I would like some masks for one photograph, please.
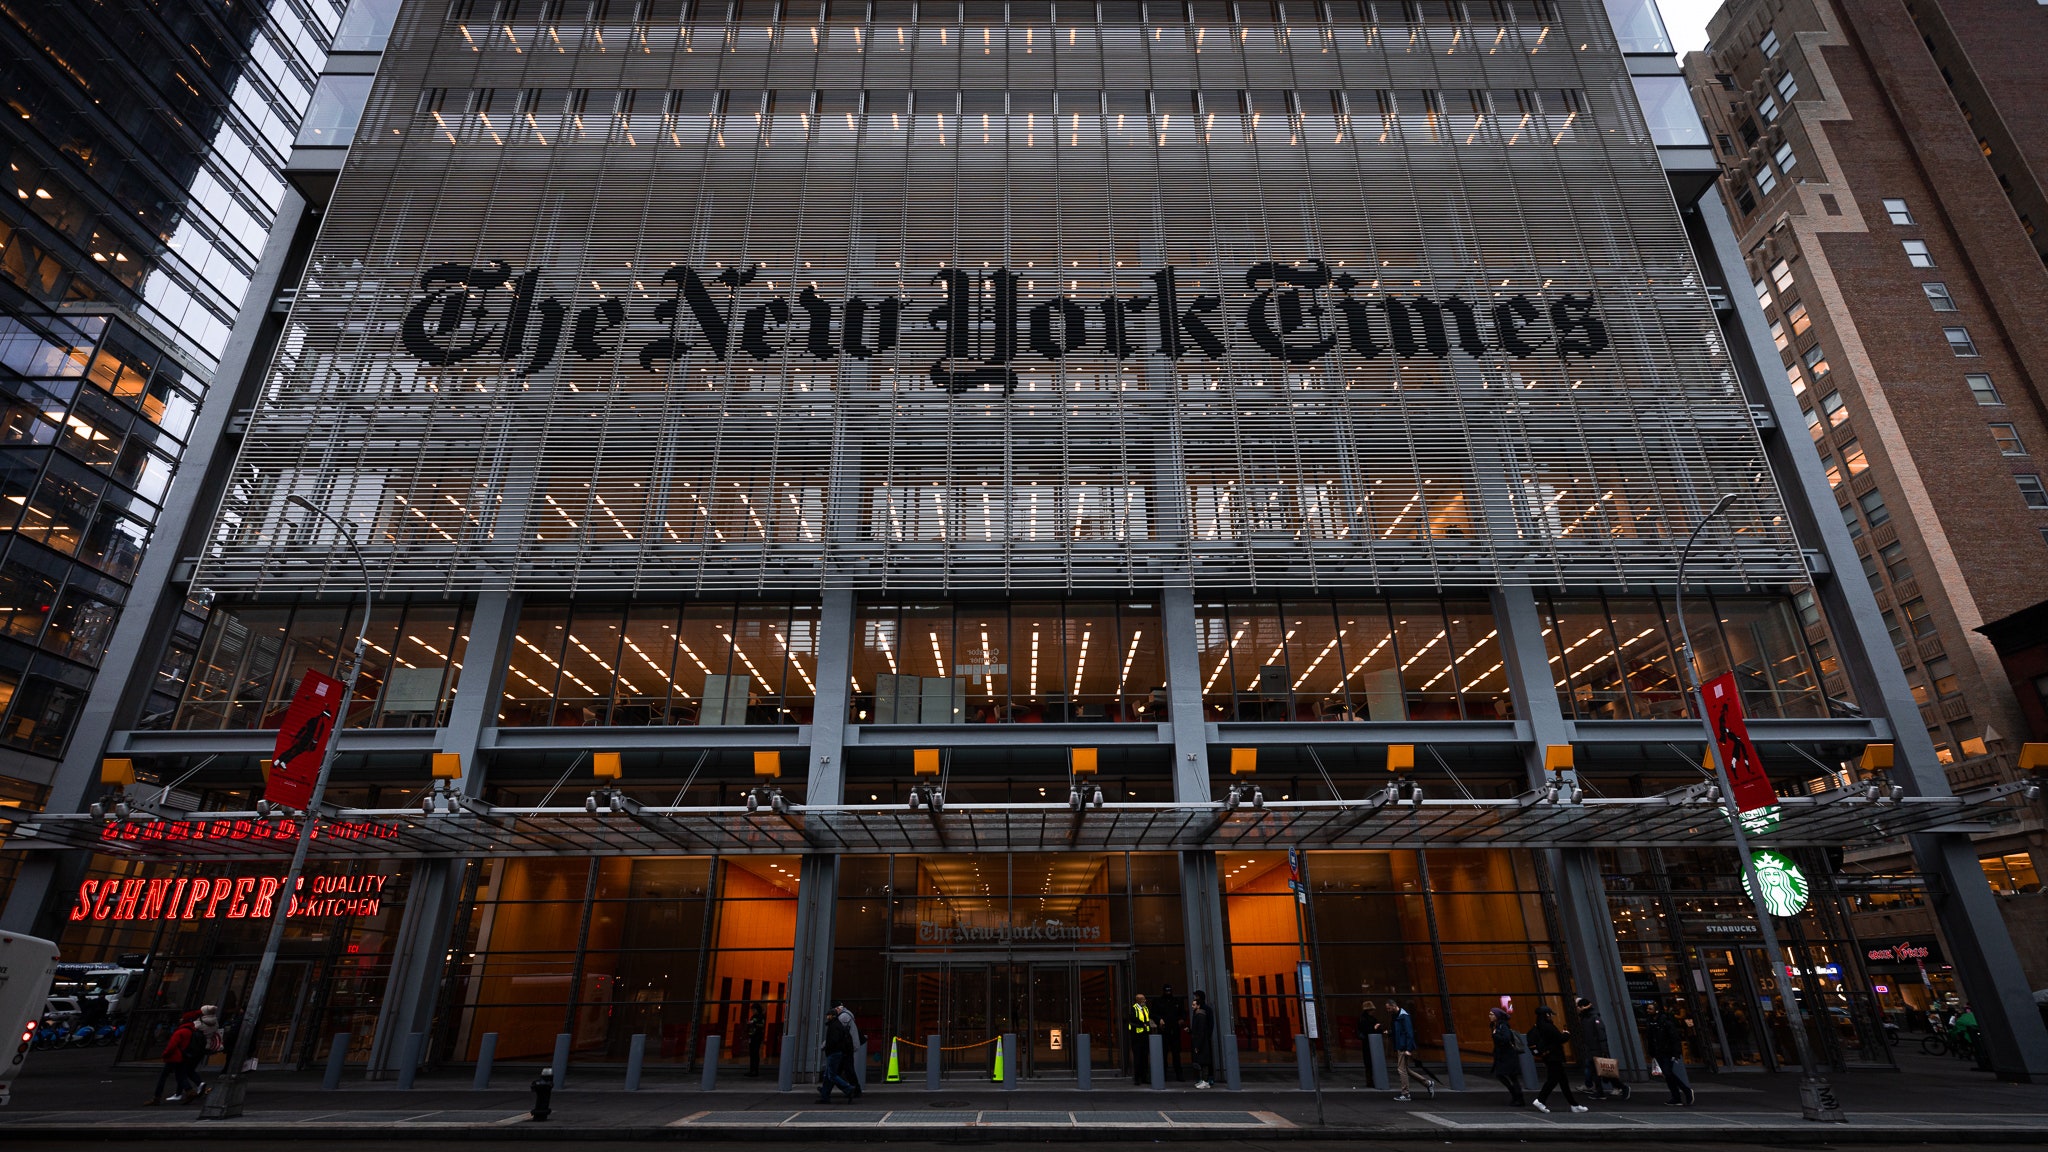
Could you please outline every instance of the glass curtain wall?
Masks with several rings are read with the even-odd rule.
[[[1213,721],[1368,721],[1513,719],[1514,712],[1492,612],[1485,600],[1427,598],[1395,600],[1253,600],[1199,603],[1195,611],[1205,716]]]
[[[1108,722],[1161,722],[1166,716],[1163,633],[1157,600],[1144,599],[1127,602],[1060,600],[972,603],[888,603],[863,605],[857,614],[853,646],[850,721],[863,724],[913,724]]]
[[[1669,596],[1629,597],[1591,595],[1582,597],[1546,596],[1540,599],[1560,703],[1568,717],[1579,719],[1669,719],[1689,717],[1691,710],[1677,662],[1682,640]],[[1832,671],[1832,661],[1820,650],[1827,642],[1817,610],[1809,611],[1796,599],[1702,595],[1687,598],[1687,616],[1703,680],[1734,670],[1748,716],[1770,718],[1813,718],[1831,715],[1830,697],[1846,690],[1832,683],[1824,691],[1820,673]]]
[[[1300,864],[1309,899],[1303,904],[1289,888],[1290,868],[1286,852],[1220,853],[1241,1059],[1247,1064],[1292,1064],[1295,1036],[1304,1032],[1301,966],[1311,971],[1325,1060],[1364,1063],[1365,1040],[1375,1022],[1386,1023],[1382,1003],[1391,997],[1412,1013],[1423,1050],[1440,1051],[1443,1033],[1457,1032],[1468,1055],[1483,1048],[1488,1010],[1508,995],[1517,1006],[1516,1025],[1526,1029],[1539,1002],[1563,1010],[1566,988],[1544,908],[1545,893],[1532,856],[1517,850],[1307,852]]]
[[[784,1027],[799,882],[797,857],[485,859],[471,869],[460,945],[443,993],[436,1048],[444,1060],[474,1061],[485,1033],[497,1033],[500,1060],[548,1059],[558,1033],[570,1033],[574,1051],[589,1060],[624,1061],[636,1033],[649,1036],[648,1059],[691,1064],[706,1035],[721,1035],[728,1059],[746,1058],[745,1020],[756,1004],[765,1012],[763,1061],[774,1059]]]
[[[818,605],[783,601],[710,600],[624,604],[534,603],[523,608],[513,643],[497,722],[505,726],[786,725],[808,723],[816,693]]]

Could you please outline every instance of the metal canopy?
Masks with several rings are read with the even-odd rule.
[[[429,815],[416,809],[342,810],[323,820],[312,843],[312,857],[325,860],[450,858],[523,856],[1102,851],[1251,850],[1290,847],[1337,849],[1633,847],[1733,845],[1730,827],[1721,806],[1689,795],[1551,802],[1530,794],[1515,799],[1269,803],[1262,809],[1227,810],[1222,804],[1114,803],[1077,813],[1065,804],[957,805],[936,813],[892,805],[792,806],[787,813],[739,808],[644,808],[634,812],[591,812],[581,808],[504,808]],[[140,860],[217,862],[284,859],[296,832],[291,820],[264,820],[249,812],[208,812],[175,819],[98,820],[88,815],[43,814],[21,821],[3,844],[6,849],[87,849]],[[1955,797],[1872,798],[1862,790],[1781,799],[1778,826],[1751,839],[1772,846],[1851,846],[1992,817],[2014,802],[2012,785]]]

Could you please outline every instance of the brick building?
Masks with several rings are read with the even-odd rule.
[[[1983,627],[2040,603],[2048,567],[2048,422],[2044,422],[2043,370],[2048,364],[2048,219],[2042,177],[2048,158],[2048,7],[2026,0],[1897,3],[1884,0],[1737,0],[1709,21],[1710,46],[1686,57],[1686,74],[1721,161],[1723,192],[1781,360],[1940,759],[1958,787],[2010,778],[2042,690],[2032,677],[2009,676]],[[2020,895],[2036,892],[2044,842],[2037,817],[1978,840],[1993,886],[2010,897],[2008,915],[2035,985],[2048,983],[2048,941],[2021,923]]]

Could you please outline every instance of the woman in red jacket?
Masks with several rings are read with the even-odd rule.
[[[160,1057],[162,1068],[148,1105],[155,1105],[165,1102],[162,1092],[165,1082],[175,1076],[178,1093],[168,1098],[168,1103],[182,1103],[187,1095],[196,1092],[198,1085],[191,1071],[204,1055],[204,1046],[196,1031],[196,1025],[202,1014],[198,1009],[183,1014],[178,1025],[170,1035]]]

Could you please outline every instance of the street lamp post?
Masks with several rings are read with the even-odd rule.
[[[254,1046],[292,904],[305,867],[316,822],[336,756],[340,731],[345,725],[366,651],[366,637],[374,596],[369,567],[353,537],[345,529],[345,524],[297,494],[290,494],[287,501],[327,522],[350,547],[363,576],[364,612],[343,682],[343,690],[329,728],[329,736],[312,788],[307,809],[300,817],[294,852],[273,915],[266,943],[251,987],[224,1074],[209,1093],[201,1112],[201,1119],[231,1118],[242,1114],[245,1088],[241,1072]]]
[[[1830,1087],[1819,1073],[1797,997],[1791,994],[1790,979],[1776,932],[1748,844],[1727,767],[1709,716],[1684,612],[1685,570],[1692,550],[1702,530],[1738,498],[1732,493],[1723,496],[1692,530],[1681,553],[1677,573],[1674,610],[1680,624],[1683,663],[1706,738],[1720,794],[1730,820],[1736,850],[1763,939],[1767,962],[1774,974],[1802,1070],[1801,1094],[1802,1114],[1808,1120],[1844,1122],[1845,1118]]]

